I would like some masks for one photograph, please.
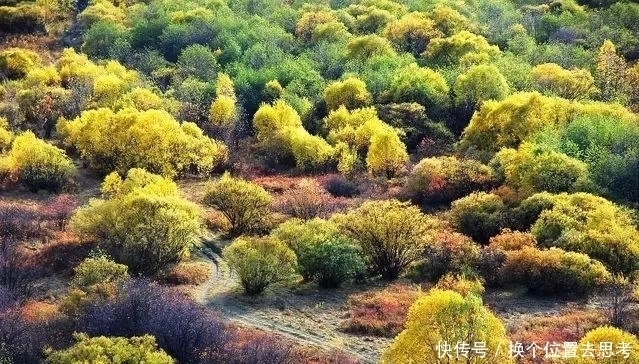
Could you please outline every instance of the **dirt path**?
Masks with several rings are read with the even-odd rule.
[[[215,270],[210,279],[193,291],[194,299],[198,302],[222,313],[230,320],[241,325],[275,333],[305,345],[315,346],[325,349],[335,349],[357,358],[363,363],[377,363],[383,349],[390,344],[390,340],[384,338],[357,336],[339,332],[338,327],[346,312],[346,300],[351,291],[347,289],[331,291],[312,289],[302,292],[288,292],[281,294],[272,291],[255,298],[246,297],[241,293],[238,280],[223,260],[209,248],[205,248],[202,255],[215,266]]]

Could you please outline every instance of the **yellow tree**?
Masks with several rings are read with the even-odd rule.
[[[371,138],[371,143],[366,158],[367,170],[372,174],[385,174],[387,178],[391,178],[405,165],[408,160],[408,156],[405,145],[401,141],[396,133],[391,128],[375,134]]]
[[[566,360],[567,363],[578,364],[639,364],[639,351],[636,350],[639,346],[639,341],[635,335],[613,327],[608,326],[604,326],[589,331],[579,342],[577,353],[582,353],[579,358],[572,360]],[[583,353],[590,353],[584,356]]]
[[[212,103],[209,112],[209,118],[212,124],[218,126],[223,125],[227,125],[233,122],[237,115],[236,104],[236,97],[232,80],[227,74],[219,73],[216,82],[216,98]]]
[[[343,105],[348,109],[354,109],[366,106],[371,103],[372,97],[370,93],[366,88],[366,84],[357,78],[353,77],[349,77],[343,81],[336,81],[329,84],[324,91],[324,97],[328,110],[334,110]]]
[[[503,324],[489,309],[483,306],[480,298],[471,294],[464,297],[457,292],[435,289],[417,299],[410,308],[405,328],[396,338],[392,345],[382,356],[381,364],[399,364],[422,363],[437,364],[468,363],[477,364],[492,363],[509,364],[515,362],[508,352],[508,340]],[[476,351],[477,347],[486,348]]]
[[[531,71],[531,75],[537,87],[541,92],[545,92],[571,100],[588,98],[595,93],[596,89],[594,86],[594,79],[588,70],[584,69],[577,69],[567,70],[556,64],[552,63],[546,63],[535,66]]]
[[[609,40],[605,40],[599,50],[598,61],[596,71],[598,88],[601,90],[601,98],[605,101],[622,101],[623,93],[625,89],[625,82],[626,62],[623,57],[617,54],[615,45]]]

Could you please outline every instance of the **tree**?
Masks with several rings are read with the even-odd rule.
[[[79,209],[71,219],[71,228],[86,238],[98,241],[100,246],[119,263],[126,264],[132,272],[153,275],[171,263],[177,262],[189,254],[190,250],[198,244],[201,230],[200,211],[197,206],[183,198],[174,182],[141,169],[131,169],[124,180],[115,172],[107,176],[102,185],[104,199],[92,199],[88,205]]]
[[[347,57],[352,60],[365,60],[372,57],[377,56],[390,55],[394,54],[393,48],[387,39],[374,34],[354,38],[347,43]]]
[[[147,335],[139,337],[126,338],[116,337],[96,337],[90,338],[85,334],[75,334],[73,338],[77,341],[72,347],[62,350],[49,352],[47,360],[47,364],[72,364],[81,362],[123,364],[135,362],[143,362],[149,364],[172,364],[176,362],[162,350],[157,348],[154,336]]]
[[[538,90],[542,92],[572,100],[579,100],[587,98],[593,95],[596,91],[594,84],[594,79],[588,70],[584,69],[577,69],[567,70],[556,64],[552,63],[546,63],[535,66],[532,70],[531,74]]]
[[[566,192],[574,192],[588,188],[592,184],[589,179],[587,164],[563,154],[553,151],[546,147],[525,142],[517,150],[505,148],[496,154],[491,164],[504,179],[505,183],[519,190],[526,195],[544,191],[553,193]]]
[[[501,271],[502,283],[524,284],[532,294],[549,295],[553,294],[583,296],[593,293],[596,289],[601,288],[610,281],[611,275],[602,263],[584,254],[572,252],[568,252],[558,248],[551,248],[543,251],[533,247],[526,246],[519,250],[510,251],[506,253],[506,261]]]
[[[505,210],[505,205],[498,195],[482,192],[474,192],[467,196],[452,202],[449,217],[452,223],[459,232],[469,236],[474,240],[482,244],[486,244],[492,236],[497,235],[501,229],[504,223],[503,219]]]
[[[336,81],[329,84],[324,91],[324,97],[328,110],[333,110],[343,105],[350,110],[367,106],[372,102],[372,97],[366,88],[366,84],[362,81],[354,77],[350,77],[342,81]]]
[[[316,247],[324,241],[339,238],[340,234],[337,225],[329,221],[318,218],[305,221],[297,219],[291,219],[281,224],[272,231],[271,235],[278,240],[283,242],[294,251],[297,257],[298,271],[304,280],[310,281],[315,277],[316,271],[316,260],[313,253]]]
[[[395,279],[412,263],[420,259],[425,246],[429,243],[433,231],[438,225],[437,220],[422,213],[417,207],[394,200],[387,200],[383,201],[367,201],[359,207],[344,214],[334,215],[332,219],[346,235],[355,240],[361,247],[372,274],[381,274],[384,279]]]
[[[203,81],[209,81],[215,78],[217,70],[219,67],[216,55],[208,48],[199,44],[194,44],[183,49],[179,56],[177,61],[178,71],[182,76],[184,78],[191,76]]]
[[[601,98],[605,101],[625,101],[619,99],[623,97],[625,89],[625,82],[626,62],[622,56],[617,55],[615,45],[609,40],[605,40],[599,50],[596,74],[597,85],[601,92]]]
[[[309,250],[306,258],[309,263],[305,270],[309,272],[313,279],[317,281],[320,287],[327,288],[334,288],[338,287],[346,280],[356,277],[364,271],[364,265],[360,253],[359,247],[348,240],[341,237],[334,236],[320,241]]]
[[[590,331],[579,341],[578,352],[583,352],[587,347],[604,348],[604,350],[595,350],[592,357],[586,356],[582,356],[569,362],[576,364],[635,364],[639,363],[639,355],[636,350],[632,349],[619,351],[621,347],[630,348],[635,348],[639,346],[639,341],[635,335],[617,328],[606,326],[602,326]],[[607,351],[607,343],[612,343],[613,348]]]
[[[629,274],[639,268],[639,232],[634,225],[632,218],[627,212],[604,198],[586,193],[557,194],[551,207],[542,211],[532,227],[531,232],[541,246],[549,247],[554,246],[567,250],[583,253],[604,263],[611,272]]]
[[[471,294],[465,297],[455,292],[433,289],[429,293],[418,298],[410,307],[405,328],[395,339],[391,346],[382,355],[381,364],[400,363],[491,363],[496,362],[509,364],[515,362],[508,352],[498,349],[508,345],[508,340],[504,326],[498,318],[487,308],[482,305],[481,299]],[[468,358],[462,357],[455,358],[453,354],[441,356],[442,346],[448,344],[452,346],[459,342],[485,342],[487,351],[494,354],[483,357],[480,353],[471,351]]]
[[[216,82],[216,98],[211,105],[209,112],[209,118],[212,124],[218,126],[222,126],[231,124],[237,116],[236,96],[234,90],[234,85],[229,76],[223,73],[219,73]]]
[[[263,104],[254,115],[253,123],[256,130],[258,142],[269,158],[274,159],[276,162],[294,160],[297,166],[302,169],[318,169],[326,166],[334,154],[333,148],[322,138],[311,134],[303,127],[300,117],[296,111],[283,100],[278,100],[272,105]]]
[[[388,178],[393,177],[396,173],[402,169],[408,160],[408,156],[405,145],[401,141],[396,133],[392,130],[387,130],[383,132],[374,134],[371,138],[369,147],[366,158],[366,163],[369,173],[374,174],[383,174]]]
[[[272,199],[269,193],[260,186],[245,180],[233,177],[227,172],[218,180],[209,184],[205,195],[203,201],[205,205],[216,208],[222,212],[228,220],[231,226],[230,235],[239,235],[250,232],[259,232],[267,226],[270,215],[270,207]]]
[[[245,292],[249,295],[255,295],[260,293],[271,284],[290,278],[295,271],[296,263],[295,253],[282,242],[274,238],[269,237],[253,238],[238,238],[230,245],[223,250],[223,255],[230,267],[236,271],[244,288]]]
[[[484,100],[500,100],[507,96],[510,90],[506,78],[502,75],[497,67],[493,65],[477,65],[470,68],[465,72],[459,75],[456,80],[454,85],[455,103],[457,107],[462,109],[463,114],[465,121],[469,120],[471,115],[481,104]]]
[[[0,156],[0,176],[5,174],[9,182],[18,182],[34,192],[42,189],[50,191],[58,191],[69,184],[75,172],[75,167],[64,151],[38,138],[31,132],[27,131],[14,138],[10,151],[4,156]]]
[[[428,205],[447,204],[478,190],[486,190],[494,184],[492,172],[489,167],[471,159],[461,160],[451,156],[442,156],[422,159],[418,164],[414,166],[408,178],[405,188],[407,194],[415,203]]]
[[[100,172],[105,173],[115,170],[122,174],[133,168],[144,168],[150,172],[169,177],[176,177],[189,172],[205,174],[210,172],[225,161],[227,157],[227,149],[225,145],[209,138],[194,123],[186,122],[180,124],[168,112],[161,110],[152,110],[140,111],[128,108],[114,113],[111,109],[102,108],[83,112],[81,116],[71,121],[61,121],[58,125],[58,131],[66,141],[73,145],[87,161],[90,167]]]
[[[415,102],[424,106],[429,116],[434,119],[438,119],[447,108],[449,101],[449,88],[443,76],[429,68],[419,67],[417,64],[413,63],[398,70],[397,69],[392,77],[388,91],[390,98],[395,102]]]
[[[427,61],[433,64],[441,64],[456,65],[460,64],[465,65],[481,63],[489,60],[501,53],[498,47],[490,44],[483,36],[479,35],[463,30],[448,37],[432,39],[428,46],[422,55]]]
[[[435,23],[424,13],[420,12],[412,12],[405,15],[399,19],[388,23],[383,32],[384,36],[397,46],[400,50],[411,53],[416,57],[422,54],[431,39],[441,37],[443,34],[435,27]]]

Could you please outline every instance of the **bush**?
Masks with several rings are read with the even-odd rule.
[[[556,195],[546,192],[540,192],[529,197],[522,201],[516,208],[512,210],[509,223],[515,230],[524,231],[528,231],[537,220],[542,212],[545,210],[552,209],[555,203]]]
[[[316,273],[316,258],[313,253],[317,246],[323,242],[339,236],[340,235],[338,227],[332,222],[317,218],[306,221],[296,219],[292,219],[280,224],[277,228],[272,231],[271,236],[287,244],[295,253],[297,257],[298,271],[305,281],[309,281],[313,279]]]
[[[261,238],[238,238],[230,245],[223,250],[223,255],[230,267],[236,271],[240,279],[245,291],[248,295],[255,295],[260,293],[271,284],[288,279],[295,273],[296,261],[295,253],[282,242],[272,237],[263,237]]]
[[[4,74],[8,79],[16,79],[24,77],[29,71],[36,67],[41,65],[42,61],[38,54],[30,50],[15,48],[11,48],[0,52],[0,74]]]
[[[382,290],[363,293],[348,297],[348,318],[340,326],[340,330],[351,333],[387,337],[392,337],[398,334],[403,330],[407,317],[409,307],[417,298],[420,292],[415,288],[397,284],[398,285],[392,285]]]
[[[43,208],[43,213],[45,217],[54,222],[58,229],[61,231],[65,229],[71,216],[78,206],[78,201],[71,194],[61,194],[51,198]]]
[[[474,295],[462,296],[456,292],[433,289],[429,293],[418,298],[410,307],[405,328],[395,339],[389,348],[382,354],[381,364],[400,363],[437,363],[440,357],[439,344],[443,342],[447,343],[468,342],[485,342],[487,351],[495,354],[483,358],[477,353],[471,350],[468,359],[463,360],[475,363],[490,363],[497,362],[507,364],[511,364],[515,362],[508,352],[497,349],[509,344],[505,328],[499,319],[487,308],[483,306],[480,298]]]
[[[415,206],[395,200],[388,200],[384,201],[370,201],[366,202],[356,209],[352,210],[345,214],[334,215],[332,219],[346,235],[352,238],[361,246],[372,274],[381,274],[384,279],[395,279],[411,264],[420,259],[427,243],[432,238],[433,232],[438,223],[436,219],[425,215]]]
[[[100,284],[117,283],[122,281],[128,277],[127,266],[122,264],[118,264],[102,254],[102,256],[92,257],[87,258],[78,265],[74,270],[73,284],[80,287],[86,288]]]
[[[250,232],[261,232],[269,225],[270,209],[272,198],[269,193],[260,186],[245,180],[231,177],[228,171],[218,180],[209,184],[203,201],[205,205],[215,208],[223,213],[228,220],[231,226],[230,234],[236,236]]]
[[[497,235],[502,227],[504,217],[505,207],[500,197],[496,195],[482,192],[475,192],[452,203],[450,213],[450,219],[454,227],[462,233],[469,236],[479,243],[486,244],[492,236]]]
[[[75,172],[75,168],[72,162],[61,149],[51,145],[42,140],[38,139],[33,133],[28,131],[17,136],[14,140],[11,149],[6,156],[0,158],[0,164],[4,163],[7,167],[7,176],[10,181],[19,183],[23,185],[33,192],[43,189],[50,191],[58,191],[69,184],[71,179]]]
[[[293,217],[308,220],[317,217],[323,217],[328,211],[330,197],[319,184],[312,180],[303,180],[293,189],[286,191],[278,205],[283,212]]]
[[[211,266],[202,262],[181,262],[168,269],[168,270],[162,277],[163,280],[171,284],[184,285],[182,284],[191,285],[197,285],[205,283],[209,278],[212,272]]]
[[[101,187],[106,199],[91,200],[88,205],[79,209],[71,219],[71,228],[85,237],[97,241],[116,262],[126,264],[132,272],[153,275],[170,264],[176,262],[187,256],[192,248],[198,243],[201,230],[199,209],[180,195],[177,185],[173,182],[140,169],[131,169],[124,180],[115,172],[107,176]]]
[[[629,274],[639,268],[639,232],[636,228],[630,214],[616,205],[603,198],[585,193],[556,195],[553,207],[542,212],[530,230],[535,237],[540,246],[548,247],[555,246],[568,250],[583,253],[602,262],[613,272]]]
[[[406,184],[406,193],[415,203],[433,205],[446,204],[465,196],[474,191],[489,189],[493,183],[492,171],[488,167],[474,160],[459,160],[454,157],[443,156],[423,159],[413,168]]]
[[[526,286],[531,293],[546,295],[557,294],[583,296],[591,293],[611,279],[611,275],[600,262],[591,259],[585,254],[569,252],[556,248],[552,248],[548,250],[541,250],[531,247],[526,247],[520,250],[508,252],[506,262],[502,270],[503,282],[520,283]]]
[[[114,364],[124,364],[134,362],[142,362],[150,364],[172,364],[176,362],[162,350],[157,348],[156,342],[153,336],[147,335],[140,337],[133,337],[129,339],[116,337],[112,338],[104,337],[98,337],[90,338],[85,334],[78,334],[74,335],[76,342],[71,348],[48,353],[47,364],[71,364],[81,362],[106,362]]]
[[[366,88],[366,83],[356,78],[352,77],[346,79],[343,81],[335,81],[328,85],[324,91],[324,97],[328,110],[333,110],[343,105],[348,109],[355,109],[367,106],[372,102],[372,97]]]
[[[481,296],[485,290],[482,282],[478,278],[470,279],[463,276],[458,276],[451,274],[447,274],[440,279],[435,286],[437,289],[455,291],[463,296],[467,296],[471,294],[478,296]]]
[[[505,251],[513,251],[520,250],[526,247],[536,247],[537,244],[535,238],[532,234],[518,231],[512,231],[509,229],[504,229],[497,235],[490,238],[489,243],[489,248]]]
[[[326,183],[325,188],[332,196],[337,197],[345,197],[350,198],[358,195],[361,193],[359,187],[355,183],[345,179],[344,177],[339,176],[330,178]]]
[[[41,33],[46,31],[43,15],[39,6],[28,4],[20,4],[19,6],[13,7],[0,6],[0,32],[11,33]]]
[[[544,146],[540,146],[529,143],[524,143],[517,149],[504,148],[496,154],[491,164],[504,178],[506,184],[515,188],[526,194],[545,191],[550,193],[573,192],[589,188],[592,184],[589,178],[587,164],[563,154],[553,151]]]
[[[456,275],[463,275],[472,277],[477,275],[477,269],[481,256],[481,248],[465,235],[445,230],[437,233],[430,244],[425,248],[422,261],[418,262],[413,268],[411,274],[412,278],[418,281],[436,281],[448,273],[452,273]]]
[[[115,170],[124,175],[130,168],[144,168],[150,172],[169,177],[181,176],[186,173],[209,173],[227,159],[227,150],[224,145],[208,138],[195,124],[186,122],[181,124],[165,111],[159,110],[140,111],[129,108],[114,113],[111,109],[101,108],[101,109],[85,111],[77,118],[72,121],[63,121],[58,124],[58,132],[79,151],[90,167],[103,173],[108,173]]]
[[[362,273],[365,267],[362,260],[359,247],[344,238],[334,237],[330,237],[314,245],[307,253],[306,259],[311,263],[304,269],[309,272],[313,279],[317,281],[320,287],[327,288],[332,288],[339,287],[342,282],[355,277]]]
[[[570,362],[576,364],[613,364],[620,363],[635,364],[639,363],[639,353],[634,348],[639,347],[639,341],[635,335],[617,328],[606,326],[602,326],[590,331],[580,340],[577,348],[578,352],[587,352],[588,348],[595,348],[599,350],[593,350],[593,358],[584,355]],[[619,350],[624,344],[628,349],[628,357],[626,358],[624,353]],[[612,344],[611,350],[606,350],[607,342]]]

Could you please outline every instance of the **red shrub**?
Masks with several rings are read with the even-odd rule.
[[[349,310],[348,318],[341,326],[341,330],[347,332],[388,337],[393,337],[403,330],[409,307],[414,302],[419,292],[407,286],[398,284],[376,292],[369,292],[359,295],[350,297],[348,302]]]

